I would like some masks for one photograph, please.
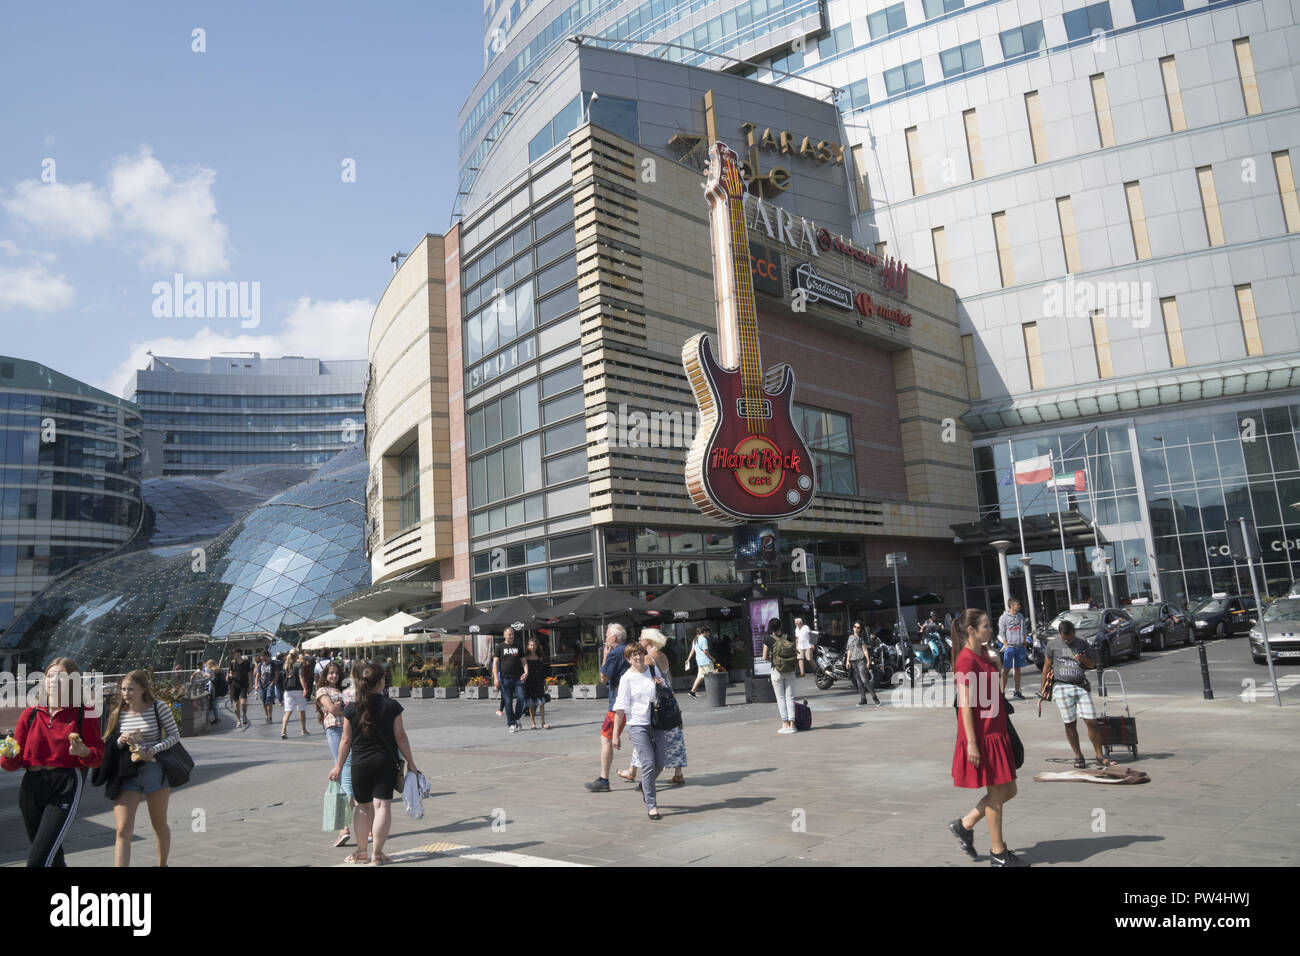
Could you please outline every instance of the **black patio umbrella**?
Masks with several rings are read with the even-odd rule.
[[[868,610],[878,610],[888,606],[880,597],[860,585],[849,583],[843,583],[818,596],[815,601],[816,606],[823,610],[847,608],[860,608]]]
[[[653,606],[631,593],[602,586],[578,594],[536,614],[532,621],[537,624],[560,623],[566,620],[604,621],[610,619],[622,618],[639,620],[659,618],[659,613]]]
[[[945,603],[943,597],[933,592],[915,592],[909,595],[906,591],[902,593],[902,602],[903,606],[923,605],[932,605]]]
[[[421,633],[434,632],[460,634],[469,633],[468,626],[483,615],[482,611],[468,604],[461,604],[440,612],[406,627],[405,633]]]
[[[660,595],[651,602],[651,606],[660,611],[665,620],[690,620],[728,618],[740,615],[740,606],[738,602],[717,596],[707,591],[685,585],[678,585]]]
[[[535,617],[544,617],[549,611],[550,605],[543,599],[520,596],[504,604],[486,611],[466,626],[470,633],[502,633],[506,627],[513,627],[518,630],[528,627],[533,623]]]
[[[768,591],[755,587],[750,587],[732,593],[729,597],[735,601],[766,600],[778,600],[781,611],[799,612],[797,611],[812,612],[812,605],[805,601]]]

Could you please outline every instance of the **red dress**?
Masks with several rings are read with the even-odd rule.
[[[954,708],[957,716],[957,736],[951,774],[957,787],[980,788],[1012,782],[1016,779],[1014,758],[1007,729],[1006,715],[1000,690],[1000,675],[995,665],[978,657],[971,650],[963,648],[958,655],[955,668],[957,681],[968,681],[970,701],[974,704],[974,722],[981,764],[976,768],[968,762],[966,736],[960,708]]]

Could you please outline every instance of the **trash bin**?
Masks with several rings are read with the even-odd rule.
[[[726,707],[726,693],[728,685],[728,676],[726,672],[715,672],[705,676],[706,698],[710,707]]]

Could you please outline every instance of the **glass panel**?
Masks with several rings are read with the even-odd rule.
[[[516,335],[523,335],[535,327],[535,316],[532,281],[528,281],[514,289],[515,305]]]
[[[545,434],[546,452],[549,454],[585,443],[586,437],[586,420],[580,419],[548,430]]]
[[[520,388],[518,394],[521,434],[537,429],[539,422],[538,417],[539,413],[537,391],[537,384],[533,382]]]
[[[593,562],[589,560],[580,562],[551,566],[552,590],[562,590],[589,587],[593,584]]]
[[[469,420],[469,449],[471,455],[485,448],[485,428],[483,411],[481,408],[471,412]]]
[[[589,511],[590,505],[588,487],[586,481],[570,487],[546,493],[546,508],[548,517],[554,518],[569,514]]]
[[[582,372],[580,364],[573,364],[562,368],[548,375],[542,379],[542,397],[549,397],[565,390],[582,385]]]
[[[586,451],[579,451],[548,460],[546,464],[547,484],[553,484],[562,483],[585,475],[587,467]]]
[[[484,416],[485,432],[485,447],[490,447],[500,442],[502,438],[501,431],[501,422],[499,408],[499,403],[494,401],[487,404],[481,410]]]
[[[575,392],[553,401],[543,406],[543,421],[548,424],[583,413],[585,401],[583,393],[579,392]]]
[[[524,491],[522,471],[521,447],[517,442],[505,447],[503,460],[505,496],[509,497],[520,494]]]
[[[540,445],[539,436],[534,435],[524,439],[522,443],[522,460],[524,475],[524,490],[529,492],[540,490],[542,486],[542,475]]]
[[[544,325],[563,315],[574,311],[578,308],[579,302],[577,286],[574,284],[541,301],[538,305],[537,325]]]
[[[592,541],[590,532],[584,531],[563,536],[554,537],[550,539],[550,555],[552,561],[592,553]]]
[[[502,465],[502,452],[499,450],[486,456],[487,465],[488,501],[497,501],[503,496],[504,487]]]
[[[520,433],[519,404],[519,397],[518,392],[513,392],[499,399],[502,439],[507,440],[517,437]]]

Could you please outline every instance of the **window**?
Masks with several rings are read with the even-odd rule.
[[[584,394],[579,390],[543,406],[543,423],[550,424],[582,413],[585,406]]]
[[[854,42],[851,25],[846,24],[833,30],[826,36],[821,38],[818,44],[819,56],[822,61],[829,57],[852,50],[854,46]]]
[[[1210,247],[1223,245],[1225,241],[1212,167],[1207,165],[1196,169],[1208,239]]]
[[[923,0],[923,6],[926,19],[929,20],[960,9],[964,8],[964,0]]]
[[[1115,145],[1115,141],[1107,88],[1104,74],[1096,74],[1090,77],[1095,114],[1098,128],[1100,144],[1102,148],[1107,148]]]
[[[537,239],[541,239],[562,226],[571,223],[574,217],[574,208],[572,198],[568,198],[556,205],[549,208],[536,217],[534,221],[534,234]]]
[[[1031,389],[1038,389],[1045,386],[1045,379],[1040,349],[1037,322],[1023,323],[1022,331],[1029,373]]]
[[[819,490],[826,493],[851,495],[856,494],[856,472],[854,463],[851,417],[843,413],[795,404],[796,421],[801,434],[811,451]]]
[[[1038,21],[1002,32],[999,36],[1004,57],[1007,59],[1034,54],[1045,55],[1047,51],[1042,21]]]
[[[1006,288],[1015,284],[1014,270],[1006,211],[993,213],[993,224],[995,235],[997,255],[1002,287]]]
[[[854,144],[851,149],[855,183],[858,212],[866,211],[871,208],[871,200],[866,165],[865,147],[861,144]]]
[[[1098,31],[1109,32],[1114,29],[1108,1],[1090,5],[1064,13],[1064,23],[1068,39],[1072,41],[1083,39]]]
[[[1185,116],[1174,56],[1166,56],[1159,59],[1166,99],[1167,111],[1170,123],[1171,131],[1176,132],[1186,129]]]
[[[984,65],[981,46],[979,41],[975,40],[957,47],[942,51],[940,55],[941,67],[944,77],[952,77],[978,69]]]
[[[963,334],[962,339],[963,353],[968,391],[970,401],[976,401],[980,399],[980,392],[975,350],[973,340],[973,334]]]
[[[1029,91],[1024,96],[1028,120],[1034,163],[1044,163],[1048,157],[1043,122],[1041,102],[1037,91]]]
[[[1254,305],[1252,287],[1248,284],[1235,286],[1239,314],[1241,319],[1247,354],[1251,356],[1262,356],[1264,352]]]
[[[1058,222],[1062,238],[1066,268],[1066,272],[1072,274],[1080,271],[1080,255],[1071,200],[1069,196],[1057,198],[1056,202],[1058,215]]]
[[[924,85],[924,76],[922,61],[919,59],[884,72],[884,78],[887,95],[893,96]]]
[[[968,109],[962,113],[971,178],[980,180],[985,174],[982,147],[977,124],[975,109]]]
[[[1108,378],[1113,377],[1114,373],[1105,314],[1098,310],[1091,313],[1091,321],[1094,349],[1098,370],[1098,378]]]
[[[1272,153],[1279,194],[1283,208],[1285,225],[1288,233],[1300,232],[1300,203],[1297,198],[1297,192],[1289,152],[1285,150]]]
[[[567,104],[556,115],[529,143],[529,163],[535,161],[567,137],[568,133],[581,124],[582,114],[582,98],[581,94]]]
[[[936,266],[936,277],[938,281],[946,285],[951,285],[950,279],[946,238],[944,227],[935,227],[931,229],[932,245]],[[883,248],[877,254],[884,255]]]
[[[1124,184],[1126,198],[1129,214],[1136,259],[1141,260],[1150,258],[1151,254],[1148,235],[1139,182],[1135,181]]]
[[[772,59],[772,69],[778,71],[785,73],[792,73],[803,68],[804,64],[804,54],[800,51],[792,50],[783,56]]]
[[[923,168],[923,160],[919,142],[918,128],[914,126],[905,130],[905,142],[914,197],[924,193]]]
[[[1160,298],[1160,304],[1170,358],[1171,367],[1185,367],[1187,363],[1175,297]]]
[[[576,363],[558,370],[542,378],[542,395],[545,399],[574,387],[582,386],[582,372],[580,364]]]
[[[1171,14],[1183,11],[1184,7],[1183,0],[1131,0],[1136,21],[1140,23]]]
[[[419,469],[418,442],[413,442],[399,458],[399,495],[400,507],[399,511],[400,529],[406,529],[420,522]]]
[[[868,81],[864,79],[850,84],[846,90],[847,109],[854,110],[867,106],[870,102],[868,88]]]
[[[588,115],[591,123],[634,143],[639,143],[638,103],[634,100],[607,95],[600,95],[588,106]]]
[[[1248,115],[1256,115],[1262,112],[1262,108],[1253,60],[1253,54],[1250,39],[1246,36],[1233,41],[1246,113]]]
[[[867,19],[868,27],[871,39],[876,40],[903,29],[907,26],[905,3],[899,2],[883,10],[869,15]]]

